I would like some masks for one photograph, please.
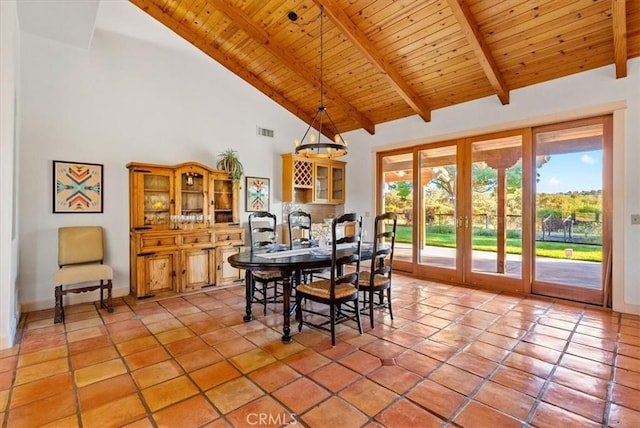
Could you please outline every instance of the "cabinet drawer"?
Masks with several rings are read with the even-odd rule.
[[[178,235],[166,235],[144,236],[144,235],[139,238],[139,251],[142,252],[157,251],[166,250],[178,246]]]
[[[213,243],[213,238],[212,234],[208,231],[203,231],[198,233],[191,233],[183,235],[182,240],[182,245],[195,246],[207,245]]]
[[[226,231],[219,231],[215,233],[215,239],[216,243],[222,243],[230,241],[234,243],[238,243],[239,244],[243,243],[244,238],[242,230],[228,230]]]

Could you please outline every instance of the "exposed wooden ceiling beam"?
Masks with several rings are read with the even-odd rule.
[[[612,0],[613,41],[616,73],[616,78],[623,78],[627,76],[627,61],[628,57],[627,50],[627,37],[626,14],[626,4],[625,0]]]
[[[212,2],[216,8],[232,19],[235,25],[261,44],[267,50],[281,61],[289,68],[313,85],[321,86],[320,76],[310,70],[301,62],[286,48],[274,42],[266,31],[257,25],[242,12],[238,7],[233,5],[227,0],[213,0]],[[354,119],[363,128],[372,135],[375,133],[375,124],[370,120],[361,112],[352,105],[334,89],[324,83],[323,86],[327,96],[343,107],[347,115]]]
[[[421,118],[425,121],[430,121],[431,115],[431,109],[412,89],[408,83],[400,76],[399,72],[390,65],[384,56],[380,54],[377,48],[373,45],[362,31],[358,28],[344,11],[334,0],[314,0],[315,3],[323,7],[327,15],[341,31],[367,59],[383,73],[394,89]]]
[[[509,103],[509,90],[503,77],[483,37],[478,28],[477,23],[465,0],[448,0],[449,5],[465,36],[495,92],[504,106]]]
[[[135,5],[178,34],[235,74],[250,84],[293,114],[306,123],[311,123],[313,116],[298,108],[297,105],[289,100],[280,93],[265,83],[260,79],[232,58],[222,53],[212,45],[204,42],[197,33],[190,32],[178,21],[174,19],[162,9],[153,3],[147,0],[129,0]]]

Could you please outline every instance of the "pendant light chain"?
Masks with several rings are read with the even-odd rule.
[[[312,121],[307,130],[300,141],[295,140],[295,153],[301,156],[312,158],[330,158],[343,156],[347,154],[347,143],[340,134],[335,124],[331,118],[324,103],[324,18],[323,5],[320,5],[320,99],[320,104]],[[322,135],[323,117],[326,114],[328,122],[333,128],[335,135],[334,141],[328,142],[321,141]],[[317,123],[318,139],[314,142],[315,136],[312,131],[313,125]],[[309,134],[310,142],[305,143],[305,139]]]
[[[320,104],[321,108],[325,108],[324,103],[324,95],[323,84],[324,80],[323,77],[323,61],[324,45],[323,41],[324,37],[323,24],[323,5],[321,5],[320,24]]]

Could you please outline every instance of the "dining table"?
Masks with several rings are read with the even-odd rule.
[[[300,282],[300,272],[304,270],[331,267],[332,261],[330,248],[323,251],[315,247],[295,249],[284,249],[281,245],[274,248],[263,250],[253,250],[236,253],[228,257],[229,264],[236,268],[245,270],[246,306],[246,313],[243,318],[246,323],[253,319],[252,310],[253,295],[252,278],[252,271],[282,271],[283,285],[283,328],[282,343],[288,343],[292,341],[290,328],[291,298],[294,282]],[[361,260],[371,259],[372,246],[362,243],[361,248]],[[337,244],[338,257],[347,252],[355,250],[353,244]]]

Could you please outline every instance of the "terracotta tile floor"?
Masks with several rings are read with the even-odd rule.
[[[353,322],[339,325],[337,347],[330,347],[329,333],[305,326],[300,334],[294,325],[294,343],[281,344],[281,309],[273,304],[266,316],[256,306],[254,322],[244,323],[244,288],[235,287],[131,306],[118,298],[113,315],[99,310],[92,304],[68,306],[66,325],[54,325],[52,309],[23,315],[18,345],[0,352],[0,422],[8,427],[53,426],[63,427],[152,426],[280,426],[293,422],[303,426],[359,427],[364,426],[412,427],[437,426],[580,426],[640,426],[640,317],[546,299],[516,296],[446,285],[394,275],[394,322],[385,312],[376,313],[376,328],[370,329],[367,317],[363,319],[364,334],[358,335]]]

